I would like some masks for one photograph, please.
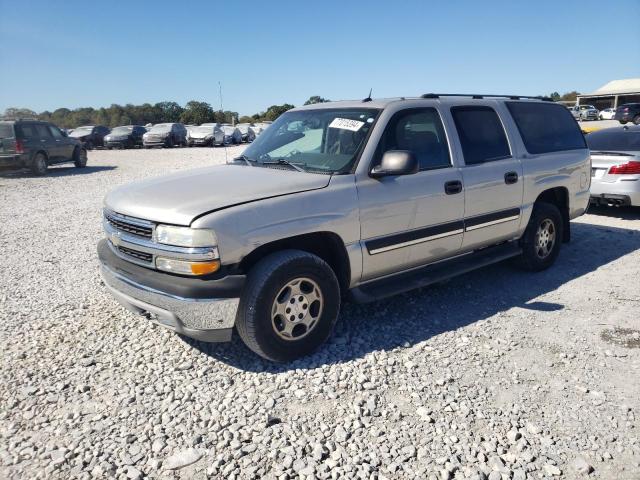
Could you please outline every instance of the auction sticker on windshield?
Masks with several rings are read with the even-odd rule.
[[[330,123],[329,127],[334,128],[343,129],[353,131],[358,131],[365,123],[360,121],[349,119],[340,118],[336,118]]]

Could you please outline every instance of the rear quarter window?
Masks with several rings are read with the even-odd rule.
[[[507,107],[511,114],[516,124],[527,151],[532,154],[541,154],[568,150],[583,149],[587,148],[584,137],[578,125],[571,114],[564,106],[546,103],[528,102],[506,102]]]
[[[14,133],[13,126],[12,124],[0,124],[0,138],[10,138],[14,137]]]

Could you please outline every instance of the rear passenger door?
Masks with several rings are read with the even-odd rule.
[[[520,161],[513,155],[509,140],[502,122],[494,105],[461,105],[451,107],[451,114],[458,134],[463,160],[461,169],[465,191],[464,228],[463,251],[490,245],[516,236],[519,229],[523,194],[522,169]]]
[[[60,150],[53,137],[48,127],[48,125],[44,124],[37,123],[33,125],[36,131],[37,139],[36,143],[38,143],[41,149],[46,151],[48,158],[51,163],[59,161],[60,154]]]

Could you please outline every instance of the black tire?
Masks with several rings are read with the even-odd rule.
[[[619,123],[623,125],[627,124],[628,123],[627,121],[619,120]]]
[[[559,210],[555,205],[543,202],[539,202],[534,205],[532,214],[526,229],[520,241],[523,251],[518,260],[519,265],[523,268],[530,271],[541,271],[550,267],[555,261],[559,253],[563,237],[564,226],[562,216]],[[549,227],[550,224],[553,229],[553,244],[549,243],[550,235],[544,233],[545,227]]]
[[[43,176],[47,174],[48,168],[48,164],[47,159],[44,153],[40,152],[35,155],[30,169],[31,169],[32,173],[38,176]]]
[[[640,115],[636,115],[633,119],[633,123],[636,125],[640,125]]]
[[[324,260],[312,254],[297,250],[284,250],[267,256],[255,265],[249,273],[240,303],[236,320],[236,328],[240,337],[251,350],[266,359],[276,362],[288,362],[309,354],[326,341],[332,331],[340,309],[340,288],[334,272]],[[302,292],[306,280],[312,281],[306,283],[313,291],[320,290],[320,304],[313,301],[308,306],[301,301],[293,307],[303,315],[313,317],[312,311],[314,307],[318,317],[312,325],[307,328],[303,322],[296,319],[290,322],[272,314],[279,295],[284,301],[278,303],[285,308],[304,296],[290,298],[291,290],[287,293],[288,284],[299,279],[304,279],[298,284]],[[291,335],[287,340],[282,320],[294,326],[291,330]],[[309,299],[314,293],[308,293]]]
[[[73,156],[73,158],[74,164],[76,168],[85,168],[87,164],[87,152],[85,149],[77,147],[74,151]]]

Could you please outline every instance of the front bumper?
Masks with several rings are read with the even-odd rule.
[[[108,140],[104,142],[104,146],[108,148],[111,147],[124,148],[132,145],[134,143],[130,140],[128,139],[124,139],[122,140]]]
[[[101,265],[101,274],[107,288],[117,301],[130,311],[147,316],[157,324],[189,337],[206,342],[223,342],[231,339],[239,302],[239,297],[244,281],[244,276],[232,275],[219,279],[205,279],[180,277],[152,270],[126,262],[115,255],[105,239],[98,244],[98,253]]]

